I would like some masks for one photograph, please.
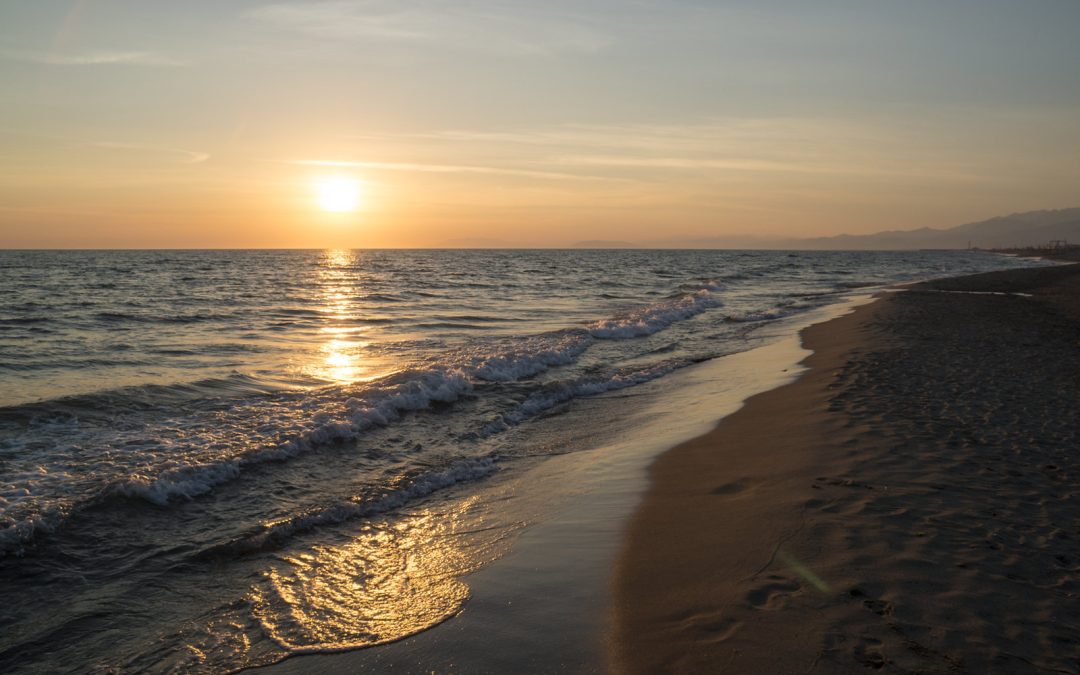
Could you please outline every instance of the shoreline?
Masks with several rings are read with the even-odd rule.
[[[634,406],[632,430],[601,439],[600,445],[588,452],[552,457],[500,488],[516,502],[542,496],[545,515],[527,527],[506,555],[461,579],[470,587],[471,598],[460,614],[443,623],[397,642],[348,652],[296,655],[249,672],[300,673],[316,671],[334,673],[425,672],[604,672],[609,670],[611,571],[619,551],[625,526],[647,489],[646,471],[650,463],[670,448],[714,428],[717,420],[744,406],[748,393],[772,390],[793,380],[801,371],[797,364],[808,354],[799,344],[798,333],[803,326],[828,321],[870,298],[864,295],[780,321],[762,346],[710,360],[653,383],[630,395],[652,401],[642,407]],[[560,428],[587,429],[591,410],[611,404],[601,397],[583,402],[579,409],[559,419]]]
[[[740,254],[724,267],[724,253],[646,257],[657,266],[629,274],[626,284],[642,293],[625,312],[606,292],[546,313],[512,315],[542,331],[531,336],[508,326],[511,337],[477,341],[477,351],[446,352],[441,341],[415,340],[418,353],[438,353],[432,371],[417,369],[377,385],[347,385],[262,397],[239,406],[228,385],[192,405],[134,407],[124,425],[23,425],[17,415],[7,430],[29,450],[9,471],[17,486],[25,475],[25,511],[60,500],[104,493],[109,499],[57,520],[64,531],[42,536],[4,579],[19,611],[8,620],[7,659],[25,668],[47,669],[100,659],[101,667],[189,667],[225,671],[305,654],[281,669],[339,671],[600,672],[609,666],[611,579],[626,523],[645,493],[647,465],[668,449],[708,431],[756,392],[775,388],[800,373],[799,329],[844,312],[874,279],[910,278],[912,264],[925,273],[1035,264],[980,255]],[[423,385],[446,364],[492,363],[496,373],[519,375],[518,367],[541,368],[540,375],[488,382],[477,372],[473,388],[444,406],[440,396],[401,399],[417,409],[369,430],[364,405],[340,400],[346,391],[371,404],[398,385]],[[95,473],[97,454],[80,448],[168,436],[173,428],[192,429],[176,444],[137,446],[121,455],[147,469],[133,478],[138,486],[197,484],[199,498],[167,501],[109,480],[125,473],[124,464]],[[203,484],[204,470],[293,432],[305,440],[314,429],[313,445],[281,462],[258,462]],[[78,404],[92,419],[118,406],[111,389]],[[568,274],[563,288],[578,291],[609,283],[585,267],[581,280]],[[335,419],[345,420],[346,443],[320,437]],[[148,321],[132,342],[150,348],[159,332]],[[689,279],[666,296],[652,276]],[[589,317],[584,329],[563,330],[575,310]],[[305,301],[322,307],[315,283],[305,287]],[[230,312],[216,325],[226,333],[239,323]],[[590,303],[611,308],[609,318],[597,321]],[[155,392],[167,398],[186,388],[180,382]],[[159,472],[165,458],[186,472]],[[414,308],[407,324],[435,311]],[[225,445],[200,442],[213,434],[229,440]],[[76,622],[89,628],[85,633],[60,630]],[[728,287],[709,276],[719,270],[730,279]],[[254,425],[270,411],[277,413],[268,425]],[[729,495],[744,489],[737,483],[719,490]],[[94,327],[109,331],[111,318]]]
[[[1075,378],[1054,379],[1056,373],[1080,374],[1075,345],[1080,332],[1080,266],[1069,265],[948,278],[915,284],[843,316],[802,330],[808,370],[795,382],[757,395],[708,433],[659,455],[649,470],[650,485],[627,530],[614,575],[611,662],[617,672],[863,672],[867,667],[898,672],[993,671],[1018,666],[1075,670],[1080,632],[1066,616],[1073,596],[1072,560],[1080,559],[1080,548],[1071,537],[1072,460],[1061,452],[1076,437]],[[994,537],[1007,529],[1013,540],[1008,547]],[[1041,517],[1022,506],[1034,500],[1042,510]],[[1051,629],[1032,630],[1044,620]],[[1016,518],[1003,526],[1003,513]]]

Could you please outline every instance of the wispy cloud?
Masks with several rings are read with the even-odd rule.
[[[20,129],[0,128],[0,135],[12,136],[14,140],[27,139],[39,153],[46,148],[63,153],[65,156],[78,155],[85,155],[87,149],[97,149],[156,154],[163,160],[187,164],[199,164],[207,161],[212,157],[209,153],[178,148],[169,146],[121,141],[94,141],[83,138],[34,132]]]
[[[152,52],[140,51],[95,51],[77,54],[42,53],[20,52],[4,54],[9,58],[21,61],[46,65],[63,66],[102,66],[117,65],[140,66],[174,67],[186,65],[183,61],[166,57]]]
[[[201,163],[210,159],[211,155],[207,153],[160,146],[120,142],[102,141],[90,143],[92,146],[105,149],[111,149],[164,154],[165,155],[172,155],[184,163],[191,164]]]
[[[450,46],[462,49],[524,55],[546,55],[597,52],[613,41],[596,20],[576,12],[558,9],[549,3],[478,0],[451,1],[443,0],[333,0],[321,2],[292,2],[264,5],[250,13],[255,19],[286,30],[298,31],[324,39],[402,41],[418,44]]]
[[[976,163],[948,161],[911,130],[896,131],[888,126],[858,125],[846,120],[763,118],[759,119],[714,119],[682,124],[618,124],[596,125],[571,124],[542,128],[491,131],[455,130],[362,137],[365,143],[409,144],[417,150],[452,155],[464,151],[525,160],[549,170],[571,172],[591,169],[592,174],[662,178],[665,173],[696,171],[704,178],[735,173],[774,173],[840,175],[863,177],[911,176],[962,181],[980,180],[984,178]]]
[[[824,173],[842,173],[843,170],[833,167],[797,163],[734,158],[730,159],[717,159],[674,157],[585,156],[562,156],[554,158],[555,162],[566,165],[603,166],[652,169],[772,172]]]
[[[506,167],[441,164],[362,161],[306,160],[290,160],[286,163],[304,166],[332,167],[411,172],[436,173],[496,174],[558,180],[612,180],[607,177],[561,172],[539,171]]]

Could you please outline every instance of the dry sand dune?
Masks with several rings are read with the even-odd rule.
[[[794,384],[760,395],[711,433],[664,454],[652,467],[652,488],[631,524],[615,583],[614,668],[626,672],[844,673],[868,671],[934,673],[1080,672],[1080,410],[1080,265],[985,274],[918,285],[804,332],[811,370]]]

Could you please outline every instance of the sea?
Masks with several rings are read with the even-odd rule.
[[[469,576],[512,552],[522,533],[543,522],[555,493],[530,494],[530,473],[555,458],[571,468],[615,435],[633,433],[636,417],[682,372],[777,341],[792,318],[900,283],[1043,263],[977,251],[821,252],[674,250],[337,250],[11,251],[0,252],[0,672],[231,672],[303,654],[371,648],[418,634],[460,615],[471,597]]]

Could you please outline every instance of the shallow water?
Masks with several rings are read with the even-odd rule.
[[[696,251],[300,251],[18,252],[0,252],[0,588],[9,608],[0,615],[0,669],[49,671],[198,669],[218,671],[277,661],[290,654],[367,647],[425,630],[456,614],[470,593],[461,576],[506,553],[520,531],[543,514],[506,505],[522,487],[515,479],[550,456],[589,452],[597,438],[630,424],[647,402],[623,394],[700,362],[761,345],[772,322],[896,281],[1036,264],[1029,261],[968,252],[824,253]],[[587,398],[598,412],[584,420],[575,413]],[[559,434],[562,419],[576,425],[578,434]]]

